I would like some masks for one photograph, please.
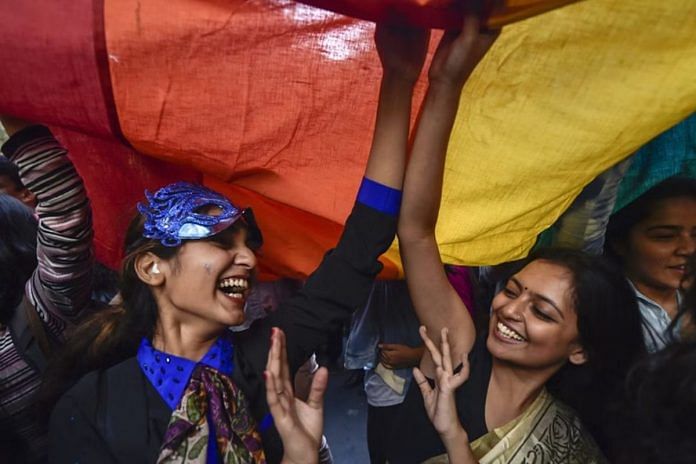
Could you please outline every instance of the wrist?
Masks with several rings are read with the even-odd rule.
[[[296,461],[292,459],[288,458],[284,456],[281,461],[281,464],[318,464],[319,460],[318,459],[318,453],[315,458],[311,458],[308,456],[304,459],[300,461]]]
[[[455,79],[439,77],[437,78],[430,78],[429,81],[428,92],[433,93],[437,95],[442,94],[455,94],[460,95],[466,81],[466,79],[459,80]]]
[[[468,434],[460,424],[458,424],[450,430],[444,433],[440,433],[441,438],[446,447],[448,447],[453,444],[457,444],[460,445],[465,444],[469,444]]]
[[[414,77],[395,69],[388,69],[383,69],[382,80],[383,84],[388,84],[406,90],[412,91],[418,79],[418,75]]]

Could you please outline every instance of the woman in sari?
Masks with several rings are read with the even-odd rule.
[[[492,302],[489,328],[477,335],[469,312],[446,278],[435,237],[447,144],[464,82],[493,43],[495,36],[480,32],[477,19],[468,17],[459,36],[444,35],[429,70],[430,83],[414,142],[405,181],[398,235],[407,281],[416,312],[422,324],[428,350],[414,374],[420,390],[411,388],[391,429],[385,432],[387,461],[393,464],[422,462],[446,453],[452,463],[603,462],[604,458],[587,429],[603,439],[601,415],[623,379],[627,367],[644,349],[640,331],[639,313],[630,288],[620,272],[602,260],[569,250],[545,250],[531,257],[508,281]]]

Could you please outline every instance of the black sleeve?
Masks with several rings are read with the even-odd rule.
[[[69,395],[64,395],[57,404],[50,417],[49,430],[49,464],[99,463],[109,464],[117,462],[108,450],[107,446],[93,424],[88,418],[88,414],[81,410],[78,403]]]
[[[347,221],[342,235],[335,249],[329,251],[319,266],[310,276],[302,290],[274,312],[269,322],[283,329],[287,336],[288,359],[293,373],[326,340],[326,336],[339,328],[354,311],[365,305],[375,278],[382,268],[378,258],[390,247],[396,232],[397,218],[357,202]]]
[[[261,376],[267,360],[271,327],[276,326],[284,330],[287,336],[288,359],[293,374],[326,339],[327,335],[336,330],[358,308],[365,305],[375,277],[383,268],[378,259],[388,248],[395,237],[397,218],[360,203],[356,203],[337,245],[325,255],[321,263],[308,279],[303,288],[268,317],[254,322],[248,330],[236,334],[236,353],[237,367],[242,370],[247,381],[250,376]]]
[[[319,266],[308,279],[303,289],[268,317],[254,322],[248,330],[235,333],[235,367],[233,378],[246,395],[255,419],[260,422],[267,418],[268,408],[265,399],[265,388],[262,376],[267,360],[271,328],[277,326],[286,332],[289,364],[293,374],[326,339],[326,335],[337,329],[354,311],[366,303],[375,276],[383,269],[377,258],[390,247],[396,232],[397,218],[360,203],[356,203],[336,248],[327,253]],[[276,429],[272,426],[265,429],[261,427],[266,457],[269,463],[280,462],[282,457],[282,445]]]

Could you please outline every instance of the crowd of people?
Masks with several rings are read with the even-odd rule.
[[[383,71],[371,150],[358,196],[338,242],[301,287],[279,293],[249,322],[248,301],[256,291],[257,252],[264,238],[250,210],[205,187],[178,181],[146,195],[127,229],[116,297],[107,304],[94,293],[91,210],[84,185],[61,145],[46,127],[3,116],[1,121],[9,136],[0,168],[0,463],[312,463],[333,461],[323,434],[323,398],[329,378],[326,367],[317,368],[314,355],[361,308],[365,308],[354,322],[345,359],[367,369],[365,383],[370,403],[368,438],[372,463],[684,463],[696,461],[696,341],[694,334],[696,295],[691,273],[696,245],[696,179],[674,177],[662,182],[613,215],[607,228],[604,257],[566,248],[539,248],[524,261],[506,266],[496,293],[476,300],[491,302],[489,307],[474,303],[441,260],[435,235],[448,141],[464,84],[498,36],[481,28],[477,17],[468,16],[461,31],[444,33],[428,70],[429,85],[416,126],[410,131],[412,95],[425,61],[430,36],[427,31],[378,24],[374,38]],[[378,260],[398,235],[406,282],[374,283],[382,267]],[[465,287],[476,294],[476,279],[467,276]]]

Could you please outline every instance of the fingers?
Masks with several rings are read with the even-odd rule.
[[[287,411],[281,403],[278,392],[277,379],[269,370],[264,371],[264,376],[266,387],[266,397],[270,412],[276,421],[284,417]]]
[[[470,373],[470,366],[468,357],[468,353],[463,353],[462,358],[462,367],[458,374],[452,377],[451,384],[452,388],[456,389],[468,380]]]
[[[285,345],[285,336],[281,329],[274,327],[271,333],[271,343],[265,376],[267,388],[267,401],[277,401],[284,413],[288,411],[290,407],[290,403],[293,399],[293,388],[289,381],[289,370]],[[274,390],[269,398],[268,394],[268,387],[270,382]]]
[[[419,330],[420,335],[424,342],[424,343],[430,354],[436,367],[442,366],[442,359],[440,351],[437,348],[432,340],[428,337],[427,333],[427,329],[425,326],[421,326]]]
[[[462,356],[462,367],[459,373],[459,375],[465,379],[466,380],[469,378],[470,372],[469,353],[463,353]]]
[[[270,345],[268,357],[266,366],[266,370],[270,373],[272,373],[277,376],[280,375],[280,365],[279,348],[277,345],[275,335],[275,328],[273,328],[271,332],[270,341]]]
[[[416,382],[424,398],[428,398],[431,393],[432,393],[432,389],[428,381],[424,375],[418,367],[413,367],[413,375]]]
[[[450,350],[450,346],[448,340],[448,329],[444,327],[441,331],[441,345],[443,365],[442,367],[447,374],[452,375],[453,371]]]
[[[386,367],[390,369],[393,369],[393,365],[391,357],[388,353],[380,352],[380,357],[379,355],[380,363],[382,364]]]
[[[279,328],[275,328],[276,335],[278,339],[280,347],[280,354],[281,376],[282,383],[283,389],[289,393],[291,397],[294,391],[292,383],[290,377],[290,369],[288,361],[287,352],[286,337],[283,331]]]
[[[321,367],[314,375],[307,401],[307,403],[311,408],[321,410],[323,407],[323,399],[328,383],[328,371],[325,367]]]
[[[400,349],[403,345],[398,344],[386,343],[382,343],[377,346],[379,347],[381,351],[396,351]]]

